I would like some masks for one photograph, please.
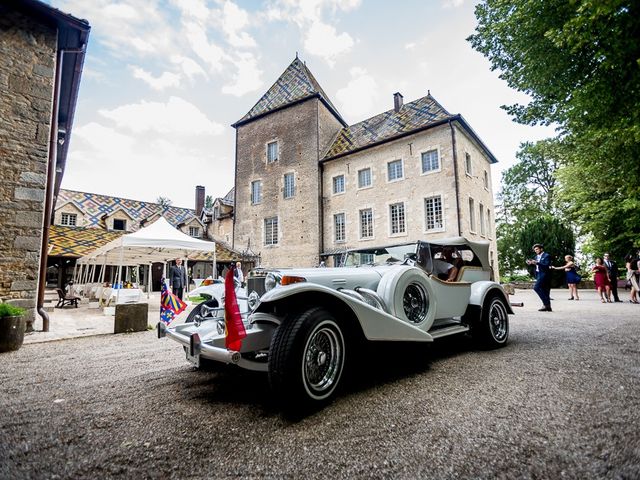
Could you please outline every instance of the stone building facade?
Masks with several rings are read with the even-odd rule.
[[[399,92],[393,96],[393,109],[351,126],[346,124],[304,63],[296,58],[256,105],[236,125],[236,166],[234,244],[236,248],[250,243],[254,251],[259,252],[264,266],[314,266],[349,249],[391,245],[423,239],[459,236],[490,242],[491,261],[497,271],[491,167],[496,159],[461,115],[450,114],[430,94],[405,105]]]
[[[83,47],[87,40],[89,25],[37,1],[25,0],[21,2],[7,1],[0,5],[0,116],[0,164],[2,168],[2,181],[0,185],[0,230],[2,237],[0,244],[0,299],[27,309],[27,323],[29,328],[35,317],[41,260],[43,237],[47,230],[45,225],[47,198],[58,180],[48,165],[63,172],[65,152],[57,152],[57,135],[70,132],[84,51],[77,51],[69,59],[69,69],[57,69],[59,52],[66,47]],[[48,185],[48,170],[52,180]]]

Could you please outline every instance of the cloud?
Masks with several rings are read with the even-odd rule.
[[[458,8],[464,5],[464,0],[443,0],[443,7],[446,8]]]
[[[155,90],[160,91],[170,87],[179,87],[181,76],[170,72],[163,72],[159,77],[155,77],[150,73],[140,67],[130,66],[133,74],[134,78],[141,79]]]
[[[210,12],[205,1],[201,0],[171,0],[171,3],[177,7],[181,12],[184,16],[196,18],[200,19],[204,21],[208,18]]]
[[[249,16],[246,10],[243,10],[231,1],[226,1],[223,6],[222,15],[222,28],[226,35],[230,45],[234,47],[247,48],[255,47],[257,42],[246,32],[242,31],[249,23]]]
[[[237,59],[234,59],[233,63],[237,69],[237,71],[229,82],[223,86],[222,91],[224,93],[240,97],[250,92],[257,90],[264,85],[261,79],[262,72],[258,67],[257,59],[250,53],[239,53]]]
[[[204,70],[198,63],[191,58],[179,55],[171,55],[170,60],[173,64],[178,65],[181,69],[184,75],[191,80],[194,80],[196,77],[201,76],[207,79],[208,77],[207,73]]]
[[[223,126],[208,119],[205,114],[194,105],[178,97],[172,96],[167,103],[140,101],[140,103],[124,105],[111,110],[99,110],[100,115],[115,122],[117,127],[134,133],[154,132],[162,135],[183,136],[218,135],[224,132]]]
[[[187,21],[184,25],[186,37],[191,47],[197,56],[207,64],[212,72],[220,72],[223,68],[223,61],[228,58],[223,49],[216,44],[209,41],[206,31],[203,25],[195,21]]]
[[[340,104],[340,110],[353,117],[362,119],[380,112],[375,111],[376,101],[378,97],[378,87],[375,79],[364,68],[354,67],[349,70],[351,78],[346,87],[341,89],[336,92],[336,97]]]
[[[320,22],[314,22],[306,33],[306,37],[304,41],[304,46],[307,52],[325,59],[330,66],[333,66],[337,57],[349,51],[354,46],[354,40],[350,35],[344,32],[339,35],[333,26]]]
[[[267,19],[273,21],[286,21],[296,24],[304,38],[303,42],[306,52],[324,59],[330,66],[334,65],[337,58],[349,52],[356,42],[348,32],[338,32],[337,28],[323,19],[323,11],[328,10],[334,14],[339,10],[345,12],[358,8],[361,4],[360,0],[278,0],[270,5],[265,14]]]

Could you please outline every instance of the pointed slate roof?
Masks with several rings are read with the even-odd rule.
[[[347,125],[305,64],[297,56],[270,88],[251,109],[248,113],[232,126],[237,127],[270,113],[310,98],[318,97],[346,128]]]
[[[342,129],[338,134],[325,156],[325,160],[348,154],[392,139],[454,118],[451,114],[440,105],[429,93],[428,95],[402,106],[398,112],[392,109],[363,121]]]

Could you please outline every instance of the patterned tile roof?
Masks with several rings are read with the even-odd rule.
[[[403,105],[398,112],[393,109],[348,127],[341,129],[325,156],[324,160],[347,154],[394,138],[424,128],[441,121],[456,118],[443,108],[429,93],[428,95],[412,102]]]
[[[78,258],[87,255],[96,249],[117,238],[124,234],[124,232],[107,231],[100,228],[72,227],[56,225],[51,225],[49,232],[49,245],[50,249],[49,256],[57,256]],[[229,262],[239,260],[242,256],[239,252],[232,250],[228,244],[216,242],[216,262]],[[206,261],[212,261],[213,257],[211,253],[203,253],[196,256],[191,260]]]
[[[124,232],[109,231],[99,228],[72,227],[56,225],[52,225],[49,230],[49,244],[50,250],[48,256],[81,257],[89,253],[111,241],[121,236]]]
[[[285,70],[277,80],[244,117],[233,125],[236,126],[274,111],[301,100],[314,96],[319,96],[327,105],[341,122],[346,125],[344,121],[340,116],[337,110],[310,71],[302,61],[297,56],[293,61]]]
[[[131,227],[131,231],[139,229],[141,221],[158,213],[165,217],[174,227],[182,223],[191,221],[195,216],[195,210],[171,206],[165,209],[159,204],[97,194],[61,189],[58,196],[56,204],[56,209],[70,201],[78,207],[84,214],[89,227],[105,227],[101,217],[110,215],[119,209],[123,210],[136,222]]]

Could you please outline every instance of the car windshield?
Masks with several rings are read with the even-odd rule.
[[[341,262],[341,266],[345,266],[349,267],[367,265],[376,265],[396,263],[404,261],[407,256],[411,257],[415,257],[417,243],[412,243],[394,246],[355,250],[346,252],[343,262]]]

